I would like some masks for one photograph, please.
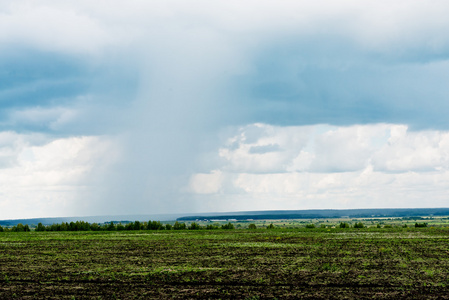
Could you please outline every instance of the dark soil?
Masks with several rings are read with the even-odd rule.
[[[253,231],[235,230],[165,232],[82,233],[60,232],[0,233],[0,299],[164,299],[168,298],[229,299],[355,299],[379,298],[386,299],[410,298],[415,299],[449,299],[449,232],[443,231],[437,233],[424,229],[398,232],[340,231],[326,232],[318,230],[305,231],[285,230],[259,230]]]

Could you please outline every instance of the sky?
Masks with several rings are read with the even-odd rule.
[[[132,0],[128,1],[108,0],[2,0],[0,4],[0,219],[77,216],[219,212],[258,210],[435,207],[449,207],[449,17],[449,1],[389,0],[246,1],[226,0]]]

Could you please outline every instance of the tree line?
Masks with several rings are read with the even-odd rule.
[[[204,229],[208,230],[221,229],[235,229],[234,225],[230,222],[222,225],[216,224],[209,224],[205,226],[202,226],[195,222],[188,224],[176,221],[173,225],[169,223],[163,224],[159,221],[150,221],[146,222],[134,221],[123,224],[120,222],[110,222],[101,224],[97,223],[91,223],[83,221],[57,223],[50,225],[44,225],[40,222],[33,230],[42,232],[45,231],[119,231],[142,230],[197,230]],[[15,232],[28,232],[32,230],[28,224],[24,225],[20,223],[9,228],[0,226],[0,232],[8,231]],[[356,223],[352,226],[346,222],[342,222],[335,227],[340,228],[365,228],[368,227],[361,222]],[[415,227],[427,227],[428,223],[415,223]],[[249,224],[248,229],[257,229],[257,225],[253,224]],[[307,224],[304,228],[316,228],[315,224]],[[275,229],[276,227],[271,223],[265,228],[270,229]],[[383,228],[392,228],[392,225],[384,225]],[[320,228],[327,228],[325,224],[321,224]],[[377,224],[377,228],[381,228],[381,224]],[[402,227],[408,227],[405,223]]]
[[[102,224],[85,222],[86,221],[66,222],[58,223],[50,225],[44,225],[39,222],[34,231],[44,232],[42,231],[119,231],[142,230],[194,230],[205,229],[209,230],[218,229],[234,229],[234,225],[230,222],[222,225],[214,224],[210,224],[205,226],[201,226],[197,223],[193,222],[188,225],[184,223],[176,221],[173,225],[168,223],[163,225],[160,221],[150,221],[146,222],[135,221],[123,224],[120,222],[110,222]],[[26,232],[31,231],[29,226],[20,223],[10,228],[3,228],[0,224],[0,232],[6,231],[19,232]]]
[[[28,224],[24,225],[20,223],[10,228],[5,227],[5,228],[0,225],[0,232],[8,231],[19,232],[27,232],[31,231],[31,230]]]

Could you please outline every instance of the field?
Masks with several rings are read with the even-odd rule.
[[[331,298],[449,298],[449,229],[444,227],[406,228],[326,228],[308,229],[304,228],[212,230],[150,231],[94,232],[0,232],[0,299],[129,299],[200,298],[227,299],[302,298],[306,299]]]

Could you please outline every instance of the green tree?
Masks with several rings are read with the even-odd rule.
[[[267,229],[274,229],[275,227],[271,222],[267,227]]]
[[[199,230],[201,228],[200,225],[194,222],[192,223],[191,223],[188,229],[193,230]]]
[[[77,226],[77,229],[80,231],[89,231],[90,229],[90,224],[88,222],[82,221],[78,221],[76,222]]]
[[[115,225],[114,224],[112,220],[108,225],[107,228],[108,231],[115,231],[116,229]]]
[[[21,223],[20,223],[15,226],[13,226],[13,230],[11,231],[20,232],[24,232],[25,230],[25,226]]]
[[[143,229],[143,224],[141,224],[141,222],[136,220],[134,223],[133,231],[134,230],[139,230]]]
[[[186,229],[186,224],[184,223],[179,223],[177,220],[173,226],[173,229],[176,230],[181,230]]]
[[[133,230],[134,228],[134,222],[130,222],[125,225],[125,230]]]
[[[58,223],[59,229],[59,231],[69,231],[69,230],[73,231],[77,231],[77,227],[76,226],[72,221],[71,224],[73,223],[73,227],[66,222],[62,222],[60,225]]]
[[[90,224],[90,229],[93,231],[99,231],[101,228],[99,224],[97,223],[94,223]]]
[[[164,229],[164,227],[161,223],[160,221],[148,221],[147,225],[147,229],[150,230],[160,230]]]
[[[36,231],[45,231],[46,229],[44,225],[40,222],[39,222],[35,230]]]
[[[254,223],[250,223],[252,224],[249,224],[248,229],[252,230],[257,229],[257,227]]]
[[[230,222],[227,223],[229,224],[224,224],[220,227],[223,229],[234,229],[234,225]]]
[[[339,225],[339,228],[350,228],[349,224],[345,222],[341,222]]]
[[[62,231],[66,231],[63,229],[65,229],[69,231],[77,231],[77,227],[75,223],[76,222],[71,221],[70,223],[66,225],[67,224],[63,222],[61,227]]]
[[[354,224],[354,228],[364,228],[365,227],[363,223],[361,222],[356,223]]]

